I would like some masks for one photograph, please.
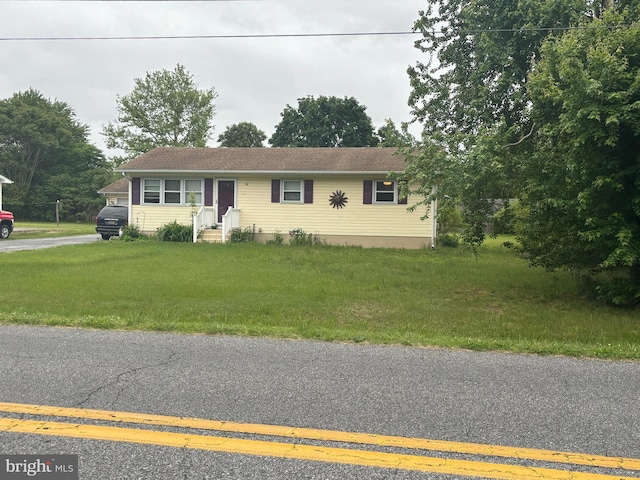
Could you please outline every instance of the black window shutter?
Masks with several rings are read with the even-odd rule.
[[[271,202],[274,203],[279,203],[280,201],[280,180],[278,179],[272,179],[271,184]]]
[[[309,204],[313,203],[313,180],[305,180],[304,183],[304,202],[305,204]]]
[[[399,198],[398,200],[398,204],[406,205],[408,202],[408,197],[403,197],[405,198]]]
[[[132,179],[132,197],[131,201],[132,205],[140,205],[141,184],[141,180],[139,177],[135,177],[133,178]]]
[[[213,198],[213,179],[211,178],[205,178],[204,183],[204,187],[205,191],[204,194],[205,202],[205,206],[212,206],[214,205]]]
[[[373,181],[369,180],[364,180],[363,185],[363,204],[372,204],[373,196]]]

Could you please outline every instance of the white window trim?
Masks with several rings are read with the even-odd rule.
[[[162,179],[156,178],[142,178],[142,204],[147,205],[161,205],[163,198],[162,186],[163,184]],[[158,202],[146,202],[146,193],[151,192],[156,193],[156,190],[146,190],[147,181],[160,181],[160,188],[157,192],[158,196]]]
[[[190,206],[189,197],[189,192],[193,190],[186,191],[186,180],[197,181],[200,183],[200,191],[195,193],[200,193],[200,201],[195,204],[199,206],[204,205],[204,181],[201,179],[186,179],[149,177],[149,178],[142,178],[142,205],[152,205],[159,206],[157,205],[172,206]],[[180,203],[166,203],[165,200],[165,180],[180,180]],[[145,202],[146,184],[148,180],[153,181],[160,181],[159,203]],[[171,190],[168,192],[176,192],[176,190]]]
[[[304,180],[294,179],[281,179],[280,198],[280,203],[295,204],[300,204],[304,203]],[[300,196],[300,200],[285,200],[285,182],[299,182],[300,186],[300,191],[299,189]],[[295,190],[287,190],[287,192],[292,192]]]
[[[396,181],[390,180],[373,180],[372,194],[372,198],[373,204],[384,205],[394,205],[398,203],[398,185]],[[388,181],[392,182],[393,188],[393,201],[379,201],[377,198],[378,191],[377,186],[378,182],[386,182]],[[385,191],[379,191],[385,193],[389,193],[391,192]]]
[[[200,201],[196,201],[194,205],[200,206],[204,205],[204,198],[205,194],[204,189],[204,179],[182,179],[181,184],[181,191],[183,199],[183,204],[187,205],[191,205],[189,197],[190,192],[193,191],[196,195],[196,197],[199,192],[200,196]],[[199,182],[199,191],[190,190],[186,188],[187,181],[195,181]]]

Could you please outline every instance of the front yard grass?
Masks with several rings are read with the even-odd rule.
[[[95,223],[61,223],[57,224],[54,222],[31,222],[15,221],[15,229],[10,238],[15,239],[49,238],[56,237],[92,234],[96,234]]]
[[[421,251],[343,247],[302,247],[250,244],[182,244],[112,241],[50,249],[0,254],[2,285],[0,292],[0,323],[48,325],[317,339],[322,340],[431,346],[626,359],[640,359],[640,310],[611,308],[581,296],[574,277],[566,272],[552,274],[529,266],[497,241],[481,248],[478,257],[460,247]]]

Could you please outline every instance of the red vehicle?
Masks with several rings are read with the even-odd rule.
[[[0,210],[0,239],[5,239],[9,237],[13,230],[14,226],[14,217],[11,212],[5,211]]]

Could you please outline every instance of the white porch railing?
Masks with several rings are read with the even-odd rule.
[[[227,211],[222,218],[222,243],[226,243],[227,236],[231,230],[236,228],[240,228],[240,209],[229,207]]]
[[[199,208],[198,212],[193,215],[193,243],[196,243],[201,230],[203,230],[205,226],[204,211],[204,206]]]

